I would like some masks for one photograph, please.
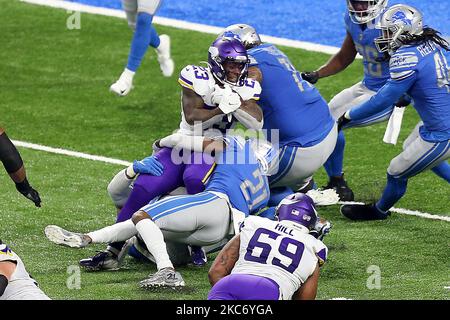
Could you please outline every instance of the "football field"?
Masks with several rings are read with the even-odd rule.
[[[155,25],[159,33],[170,34],[172,41],[172,53],[177,70],[171,78],[162,77],[154,52],[149,50],[134,80],[135,89],[125,98],[118,98],[107,90],[123,69],[127,56],[132,33],[124,19],[81,13],[81,29],[68,30],[66,22],[70,14],[64,10],[32,5],[13,0],[0,0],[0,29],[2,33],[0,56],[0,123],[11,139],[128,161],[149,156],[153,141],[170,133],[178,127],[180,116],[180,88],[177,82],[178,72],[185,66],[207,60],[207,50],[215,35]],[[78,279],[77,261],[92,255],[105,247],[99,245],[77,250],[54,245],[45,238],[43,231],[46,225],[55,224],[74,231],[86,232],[114,223],[116,211],[106,191],[109,181],[123,166],[19,147],[30,182],[41,194],[43,208],[37,208],[18,193],[4,170],[0,169],[0,238],[20,255],[29,271],[49,297],[56,299],[181,299],[205,299],[210,288],[206,273],[215,255],[210,255],[208,265],[200,269],[190,266],[179,268],[187,287],[178,292],[171,291],[145,292],[138,287],[138,282],[157,269],[153,265],[140,263],[128,257],[120,271],[92,273],[82,271]],[[329,260],[322,269],[317,299],[347,298],[352,299],[450,299],[450,222],[394,213],[387,221],[353,222],[344,218],[336,206],[319,207],[319,214],[333,223],[333,230],[324,240],[329,249]],[[407,107],[398,144],[394,146],[382,143],[386,123],[347,131],[345,173],[358,201],[374,201],[381,194],[390,160],[402,151],[401,144],[418,122],[418,116],[412,107]],[[428,171],[410,180],[407,193],[396,207],[450,218],[450,188],[448,183]],[[362,66],[357,60],[344,73],[320,80],[317,86],[327,101],[340,91],[362,80]],[[312,70],[328,61],[329,55],[280,46],[299,70]],[[326,174],[322,168],[314,178],[319,186],[326,184]]]

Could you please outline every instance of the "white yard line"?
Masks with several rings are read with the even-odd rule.
[[[41,5],[73,11],[109,16],[125,19],[126,18],[125,14],[122,10],[105,8],[57,0],[20,0],[23,2],[34,4]],[[319,52],[329,54],[334,54],[338,52],[339,48],[337,47],[324,45],[308,42],[293,40],[265,35],[261,35],[261,37],[264,42],[269,42],[278,45],[302,49],[310,51]],[[153,20],[155,24],[163,25],[181,29],[201,32],[216,35],[221,32],[223,28],[173,19],[155,16]]]
[[[90,160],[97,161],[105,162],[105,163],[121,165],[128,166],[132,163],[130,162],[118,159],[110,158],[102,156],[88,154],[64,149],[45,146],[37,144],[20,141],[16,140],[11,141],[17,146],[31,149],[41,151],[68,156]],[[402,208],[392,208],[390,211],[406,215],[411,215],[423,218],[429,219],[440,220],[450,222],[450,217],[446,216],[434,215],[429,213],[425,213]],[[363,204],[365,203],[359,202],[338,202],[338,204]]]

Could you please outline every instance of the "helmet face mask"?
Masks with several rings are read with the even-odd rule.
[[[253,27],[249,25],[245,24],[235,24],[227,27],[219,36],[220,37],[226,36],[227,37],[232,37],[240,40],[247,50],[256,46],[260,45],[262,42],[259,35]]]
[[[215,79],[222,84],[228,83],[228,84],[236,86],[243,86],[243,81],[247,76],[249,61],[245,47],[239,40],[227,37],[223,37],[215,40],[208,50],[208,65]],[[234,74],[234,77],[229,77]]]
[[[350,17],[353,22],[359,24],[364,24],[369,22],[378,17],[387,5],[388,0],[347,0],[347,7],[350,14]]]
[[[399,48],[410,40],[415,36],[422,34],[423,30],[423,21],[422,14],[416,9],[407,5],[394,5],[384,13],[378,26],[376,27],[382,30],[382,35],[374,40],[375,45],[379,52],[387,52],[391,55]]]
[[[309,231],[315,227],[316,223],[319,219],[315,206],[314,201],[310,197],[305,194],[301,193],[295,193],[284,198],[279,204],[276,209],[276,214],[279,221],[287,220],[295,223],[305,228]]]
[[[279,153],[278,148],[276,148],[269,142],[263,139],[252,138],[251,141],[251,147],[260,166],[261,170],[264,175],[269,176],[277,173],[278,169],[279,161]]]

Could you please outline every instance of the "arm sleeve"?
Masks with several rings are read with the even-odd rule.
[[[372,96],[368,101],[353,108],[351,110],[349,114],[351,120],[360,120],[377,113],[381,111],[389,106],[394,104],[413,84],[416,78],[416,73],[414,72],[409,76],[402,80],[395,80],[391,79],[378,91],[376,95]]]

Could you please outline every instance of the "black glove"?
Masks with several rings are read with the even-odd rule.
[[[411,98],[409,97],[410,96],[404,95],[394,104],[395,106],[400,108],[408,106],[411,102]]]
[[[310,72],[302,72],[301,75],[302,79],[306,80],[307,81],[312,84],[316,84],[319,79],[319,75],[318,71],[312,71]]]
[[[26,178],[24,181],[20,183],[16,183],[16,188],[21,194],[34,203],[36,207],[41,207],[41,200],[38,192],[30,186]]]
[[[343,126],[344,126],[350,122],[351,120],[346,118],[344,113],[344,115],[341,116],[338,120],[338,131],[342,130]]]

